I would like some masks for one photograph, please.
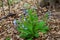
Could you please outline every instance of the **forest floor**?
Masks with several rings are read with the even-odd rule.
[[[50,29],[49,32],[46,34],[45,35],[42,35],[42,33],[41,33],[41,37],[38,38],[38,39],[35,40],[60,40],[60,12],[57,12],[57,11],[51,13],[51,15],[50,15],[48,20],[49,20],[48,24]],[[0,40],[5,40],[5,38],[9,36],[12,40],[23,40],[23,39],[19,38],[19,36],[18,36],[19,33],[17,32],[17,30],[16,30],[16,26],[14,26],[13,21],[14,21],[14,19],[19,19],[19,17],[16,17],[16,18],[13,17],[8,17],[8,18],[0,20]],[[21,14],[25,13],[19,9],[20,8],[20,5],[21,3],[20,4],[13,5],[13,7],[11,7],[11,11],[9,12],[17,14],[17,16],[20,16]],[[0,7],[0,18],[4,17],[5,16],[8,15],[9,9],[7,6],[4,6],[4,11],[2,11],[2,8]],[[43,10],[46,10],[46,9],[44,9],[42,8]],[[39,10],[40,13],[41,11]],[[5,12],[5,14],[3,12]],[[39,13],[39,15],[41,14]],[[22,5],[21,5],[22,6]],[[47,10],[48,10],[48,9]],[[41,17],[41,16],[40,16]]]

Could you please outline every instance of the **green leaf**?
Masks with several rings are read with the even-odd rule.
[[[29,35],[32,33],[26,30],[23,30],[20,34],[19,36],[23,38],[31,37]]]
[[[32,38],[28,38],[30,39],[26,39],[29,40],[34,40]]]
[[[39,37],[39,34],[37,33],[36,32],[34,36],[37,38]]]
[[[2,1],[0,1],[0,7],[4,6],[3,5]]]
[[[49,30],[49,27],[47,26],[46,25],[43,29],[47,31]]]
[[[48,14],[50,13],[46,13],[45,16],[47,18],[50,16]]]
[[[19,33],[20,31],[20,27],[18,27],[16,28]]]
[[[11,5],[13,0],[8,0],[9,5]]]
[[[39,27],[42,28],[46,25],[46,22],[42,20],[39,22]]]
[[[10,37],[7,37],[6,40],[10,40]]]
[[[28,9],[28,13],[31,15],[33,12],[33,10],[32,9]]]
[[[49,12],[46,12],[44,16],[43,20],[46,20],[47,21],[49,17]]]
[[[43,29],[44,30],[40,30],[40,32],[45,33],[47,33],[47,31]]]
[[[30,5],[31,4],[25,3],[24,6],[26,8],[28,8]]]

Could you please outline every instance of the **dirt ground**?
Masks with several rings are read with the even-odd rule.
[[[5,38],[9,36],[11,38],[11,40],[23,40],[22,38],[19,38],[18,34],[19,34],[19,32],[17,32],[17,30],[16,30],[16,26],[13,24],[13,22],[15,19],[21,19],[19,18],[21,14],[23,14],[24,13],[24,11],[22,11],[21,9],[33,8],[38,10],[37,12],[38,12],[39,18],[41,18],[41,16],[43,16],[45,14],[45,12],[47,12],[47,10],[49,10],[49,9],[47,9],[45,7],[40,9],[38,9],[36,4],[36,0],[34,0],[34,2],[30,0],[28,1],[25,0],[23,1],[20,1],[20,2],[14,4],[10,8],[10,11],[11,13],[16,14],[16,17],[14,18],[14,17],[9,17],[5,19],[0,20],[0,40],[5,40]],[[41,36],[38,39],[35,40],[60,40],[60,11],[57,8],[56,11],[53,11],[49,14],[48,24],[50,29],[47,34],[44,35],[44,34],[43,35],[41,34]],[[8,5],[7,5],[6,0],[4,1],[5,3],[4,3],[4,12],[3,10],[2,7],[0,7],[0,18],[4,17],[5,16],[9,14],[9,8],[8,8]],[[26,4],[24,5],[24,4]],[[30,5],[29,4],[30,4]],[[28,6],[27,5],[28,5]],[[27,6],[27,7],[26,6]],[[59,12],[58,11],[59,11]],[[42,15],[41,14],[42,14]],[[41,16],[40,15],[41,15]]]

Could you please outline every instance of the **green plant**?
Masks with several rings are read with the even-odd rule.
[[[9,10],[9,14],[10,12],[11,5],[15,4],[16,3],[21,1],[18,0],[7,0]]]
[[[38,21],[38,17],[36,11],[32,9],[28,9],[28,14],[25,18],[23,14],[22,17],[20,21],[16,20],[17,22],[18,27],[17,28],[18,32],[20,32],[20,36],[19,34],[20,37],[25,39],[26,40],[33,40],[34,38],[38,38],[39,36],[39,32],[45,33],[49,30],[48,26],[47,26],[45,21],[41,20],[42,21]]]
[[[8,0],[9,5],[20,2],[22,0]]]
[[[9,6],[10,5],[13,3],[13,0],[7,0]]]
[[[4,40],[10,40],[10,37],[8,37]]]
[[[0,7],[2,7],[2,1],[0,1]]]
[[[42,19],[45,21],[48,21],[49,17],[50,14],[48,13],[50,12],[46,12]]]

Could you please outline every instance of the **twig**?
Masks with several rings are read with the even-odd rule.
[[[5,19],[11,16],[12,17],[17,15],[15,14],[9,13],[8,15],[1,18],[0,19],[0,20]]]

